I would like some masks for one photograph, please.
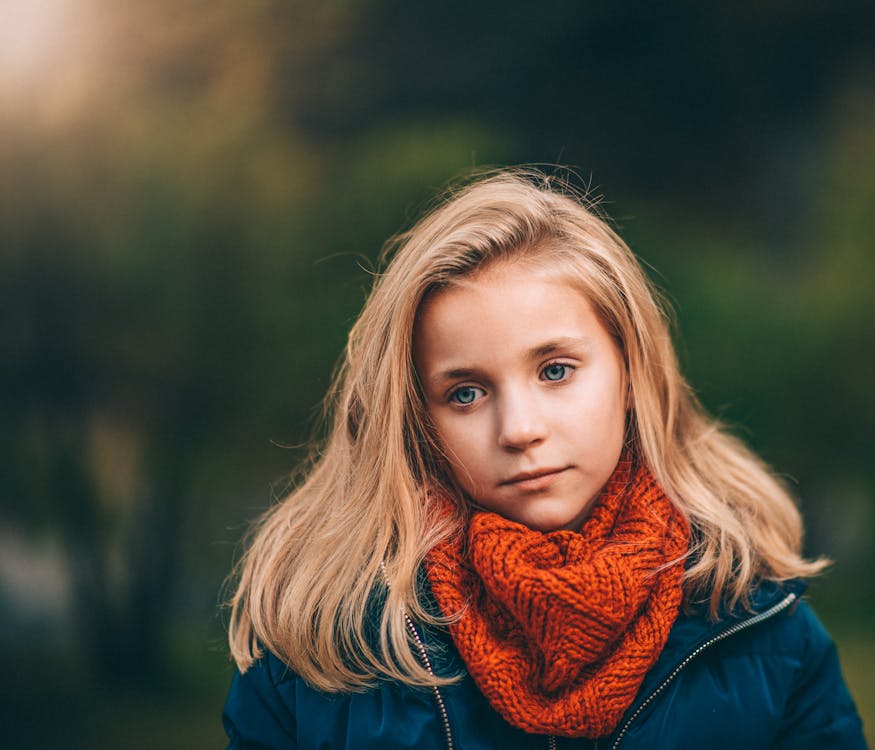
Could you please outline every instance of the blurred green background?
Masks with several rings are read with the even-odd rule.
[[[875,478],[872,473],[875,202],[875,5],[870,2],[457,2],[266,0],[6,0],[0,7],[0,661],[5,666],[0,711],[4,748],[182,748],[223,746],[220,711],[230,677],[220,590],[247,522],[266,507],[298,459],[384,239],[408,224],[445,181],[475,166],[525,163],[572,164],[667,292],[678,314],[683,367],[708,407],[727,421],[796,487],[807,522],[809,552],[833,557],[833,571],[811,587],[811,599],[834,634],[872,742],[875,723],[875,550]]]

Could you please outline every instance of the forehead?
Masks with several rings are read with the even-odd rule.
[[[558,342],[582,342],[606,336],[606,332],[583,291],[568,282],[523,265],[514,264],[492,267],[432,293],[424,302],[418,315],[414,335],[414,352],[418,367],[430,370],[474,365],[507,363],[513,358],[532,356],[556,347]]]

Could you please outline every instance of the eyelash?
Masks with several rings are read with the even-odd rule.
[[[561,383],[566,381],[570,375],[577,367],[560,361],[546,363],[539,373],[540,379],[552,383]],[[484,394],[486,392],[480,386],[466,385],[455,389],[449,394],[448,401],[466,409],[478,399],[474,397],[471,401],[465,402],[458,400],[458,395],[465,391],[479,391]],[[563,376],[555,380],[545,377],[544,376],[547,370],[555,367],[559,367],[564,368]]]
[[[479,391],[484,392],[484,389],[477,386],[461,386],[452,391],[449,396],[449,401],[458,406],[463,407],[468,407],[477,400],[476,398],[466,402],[459,401],[457,397],[461,392],[468,391]]]
[[[543,380],[553,383],[558,383],[566,381],[572,372],[576,369],[574,365],[559,361],[547,363],[541,370],[540,374]],[[558,367],[564,368],[563,377],[553,380],[549,378],[543,377],[548,369]]]

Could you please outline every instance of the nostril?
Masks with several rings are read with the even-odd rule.
[[[544,437],[543,431],[534,425],[528,424],[524,425],[517,425],[511,428],[505,428],[500,435],[499,442],[502,447],[513,450],[524,450],[529,447],[542,441]]]

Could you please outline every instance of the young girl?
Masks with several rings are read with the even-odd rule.
[[[819,572],[825,563],[801,558],[801,517],[785,490],[758,458],[705,414],[679,372],[664,313],[631,250],[577,197],[536,172],[504,171],[482,178],[453,194],[399,239],[354,328],[328,402],[334,425],[301,484],[263,517],[241,562],[230,622],[230,647],[237,669],[223,717],[231,748],[565,748],[764,748],[864,748],[861,724],[841,675],[833,643],[802,598],[803,578]]]

